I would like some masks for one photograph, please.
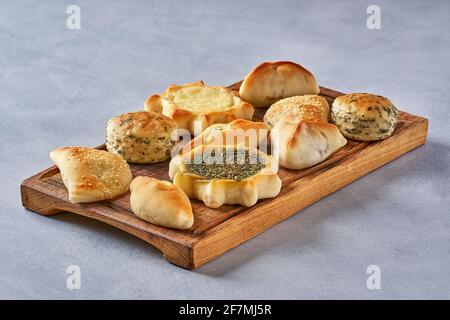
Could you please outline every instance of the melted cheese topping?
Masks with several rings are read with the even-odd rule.
[[[174,93],[173,100],[180,108],[196,112],[223,111],[233,106],[234,104],[234,96],[228,92],[220,88],[214,87],[185,87],[187,88],[182,88]]]

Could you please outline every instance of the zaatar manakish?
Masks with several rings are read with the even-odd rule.
[[[397,109],[390,100],[382,96],[365,93],[354,93],[340,96],[335,99],[332,106],[331,119],[345,136],[352,139],[364,141],[371,141],[384,139],[392,135],[397,123],[397,117],[398,113]]]
[[[266,166],[267,162],[267,158],[261,156],[262,153],[256,152],[256,149],[234,148],[221,148],[212,148],[210,153],[205,152],[201,154],[196,154],[192,160],[185,163],[187,172],[209,179],[242,180],[254,175]]]
[[[259,199],[276,197],[281,189],[281,180],[277,174],[278,168],[273,158],[254,148],[246,148],[234,146],[207,146],[203,145],[186,154],[176,156],[171,161],[169,167],[169,177],[173,180],[174,184],[178,186],[191,198],[198,199],[204,202],[207,207],[216,208],[224,204],[238,204],[249,207],[255,204]],[[235,161],[227,163],[227,154],[233,155],[229,158]],[[217,164],[217,159],[221,159],[222,164]]]

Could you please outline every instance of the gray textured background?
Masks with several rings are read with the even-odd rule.
[[[0,170],[1,179],[0,216],[0,298],[405,298],[450,298],[449,135],[450,107],[449,81],[450,1],[329,1],[317,3],[312,1],[165,1],[2,1],[0,5],[0,131],[1,135]],[[431,125],[427,144],[344,188],[196,271],[187,271],[166,263],[159,252],[142,241],[106,225],[70,214],[62,214],[48,219],[21,208],[19,190],[21,180],[50,165],[49,150],[62,145],[96,146],[103,141],[106,119],[123,112],[140,108],[148,94],[162,91],[169,84],[204,79],[208,84],[227,85],[241,78],[261,60],[296,60],[313,72],[321,85],[348,92],[367,91],[389,96],[402,110],[428,117]],[[382,30],[366,29],[366,7],[373,2],[382,8]],[[366,287],[366,267],[372,264],[380,265],[382,273],[381,291],[369,291]],[[66,287],[66,267],[72,264],[80,265],[82,274],[82,289],[70,291]],[[69,30],[65,27],[67,6],[74,3],[81,7],[81,30]]]

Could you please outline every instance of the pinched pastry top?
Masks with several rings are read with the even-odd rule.
[[[273,158],[256,149],[236,146],[212,146],[202,145],[188,153],[174,157],[170,163],[169,170],[169,177],[173,180],[174,184],[178,186],[191,198],[202,200],[207,207],[216,208],[224,204],[238,204],[249,207],[254,205],[259,199],[276,197],[281,189],[281,181],[277,174],[278,168]]]
[[[189,83],[182,85],[172,85],[167,88],[165,92],[159,95],[151,95],[145,102],[144,109],[147,111],[154,111],[165,115],[173,119],[178,124],[179,128],[184,128],[190,131],[191,134],[196,135],[200,134],[205,128],[215,123],[227,123],[237,119],[245,119],[252,120],[254,109],[252,105],[241,100],[236,92],[224,87],[214,86],[207,86],[201,81]]]
[[[346,140],[335,125],[328,123],[329,105],[325,98],[314,95],[303,95],[283,99],[273,104],[265,114],[264,121],[272,127],[270,138],[273,146],[278,150],[278,154],[280,166],[291,169],[303,169],[318,164],[327,158],[337,150],[346,144]]]
[[[299,121],[295,115],[290,115],[277,122],[271,133],[272,144],[278,144],[279,163],[283,167],[291,169],[302,169],[310,167],[323,161],[340,148],[346,145],[347,141],[334,124],[319,121],[301,120]]]
[[[240,87],[239,94],[242,99],[251,103],[255,107],[267,107],[279,100],[288,97],[307,94],[318,94],[320,90],[313,74],[309,71],[296,63],[288,61],[279,61],[275,62],[266,62],[262,63],[253,69],[245,78]]]
[[[140,218],[154,224],[171,228],[182,229],[189,229],[193,224],[194,218],[190,201],[184,192],[179,188],[168,181],[164,181],[149,177],[139,176],[132,181],[130,188],[131,193],[130,198],[130,203],[132,211]]]
[[[226,124],[221,123],[212,125],[206,129],[199,135],[183,146],[181,153],[186,153],[201,145],[240,145],[248,147],[257,147],[263,144],[267,149],[267,137],[270,130],[268,125],[263,122],[258,122],[242,119],[238,119]]]

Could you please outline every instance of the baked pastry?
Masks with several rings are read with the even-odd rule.
[[[271,133],[272,144],[278,145],[279,164],[283,167],[293,169],[303,169],[317,164],[323,161],[340,148],[346,145],[347,141],[334,124],[322,122],[303,120],[299,121],[295,115],[290,115],[277,122]]]
[[[131,193],[130,200],[131,209],[137,216],[144,220],[154,224],[170,228],[183,229],[189,229],[193,224],[194,218],[190,201],[186,194],[180,188],[169,182],[142,176],[138,176],[132,182],[130,188]]]
[[[256,122],[242,119],[238,119],[226,124],[214,124],[203,131],[200,135],[193,139],[182,148],[182,153],[186,153],[201,145],[240,145],[248,147],[257,147],[261,144],[267,143],[267,138],[270,128],[263,122]]]
[[[327,158],[334,152],[346,144],[347,140],[342,135],[339,130],[335,125],[328,123],[329,107],[328,103],[325,98],[317,95],[303,95],[283,99],[275,103],[269,108],[264,117],[264,121],[272,127],[270,138],[276,154],[278,155],[280,165],[286,168],[293,169],[303,169],[318,164]]]
[[[194,136],[198,135],[207,127],[215,123],[227,123],[237,119],[246,119],[251,120],[253,116],[254,110],[252,105],[246,102],[242,101],[236,93],[226,88],[217,86],[207,86],[202,81],[180,85],[170,85],[163,94],[150,96],[145,102],[145,110],[161,113],[171,118],[177,123],[180,128],[184,128],[190,131]]]
[[[131,112],[120,115],[113,118],[108,121],[107,126],[106,146],[108,151],[120,155],[127,161],[133,163],[153,163],[167,160],[170,156],[170,151],[174,144],[172,139],[172,135],[178,126],[173,120],[166,116],[153,112],[140,111],[138,112]]]
[[[329,104],[325,98],[317,95],[304,95],[302,96],[296,96],[283,99],[270,106],[264,117],[264,122],[268,124],[270,127],[274,127],[277,122],[288,115],[293,114],[299,120],[317,121],[328,122],[329,110]]]
[[[281,190],[281,180],[277,174],[278,168],[272,157],[253,148],[247,148],[236,146],[207,146],[203,145],[186,154],[176,156],[170,161],[169,174],[175,185],[179,186],[190,198],[198,199],[204,202],[207,207],[216,208],[224,204],[239,204],[246,207],[253,206],[259,199],[276,197]]]
[[[335,99],[332,106],[331,119],[345,136],[352,139],[364,141],[371,141],[383,139],[389,137],[393,132],[396,126],[398,113],[397,109],[390,100],[384,97],[367,93],[354,93],[340,96]]]
[[[80,147],[62,147],[51,151],[50,156],[53,161],[60,170],[63,182],[68,191],[70,201],[75,203],[82,202],[93,202],[113,198],[128,191],[132,178],[132,173],[128,164],[122,157],[102,150]]]
[[[299,95],[310,94],[318,94],[320,90],[313,74],[298,64],[288,61],[280,61],[276,62],[264,62],[253,69],[245,78],[240,87],[239,94],[242,99],[249,102],[255,107],[266,107],[283,98]]]

